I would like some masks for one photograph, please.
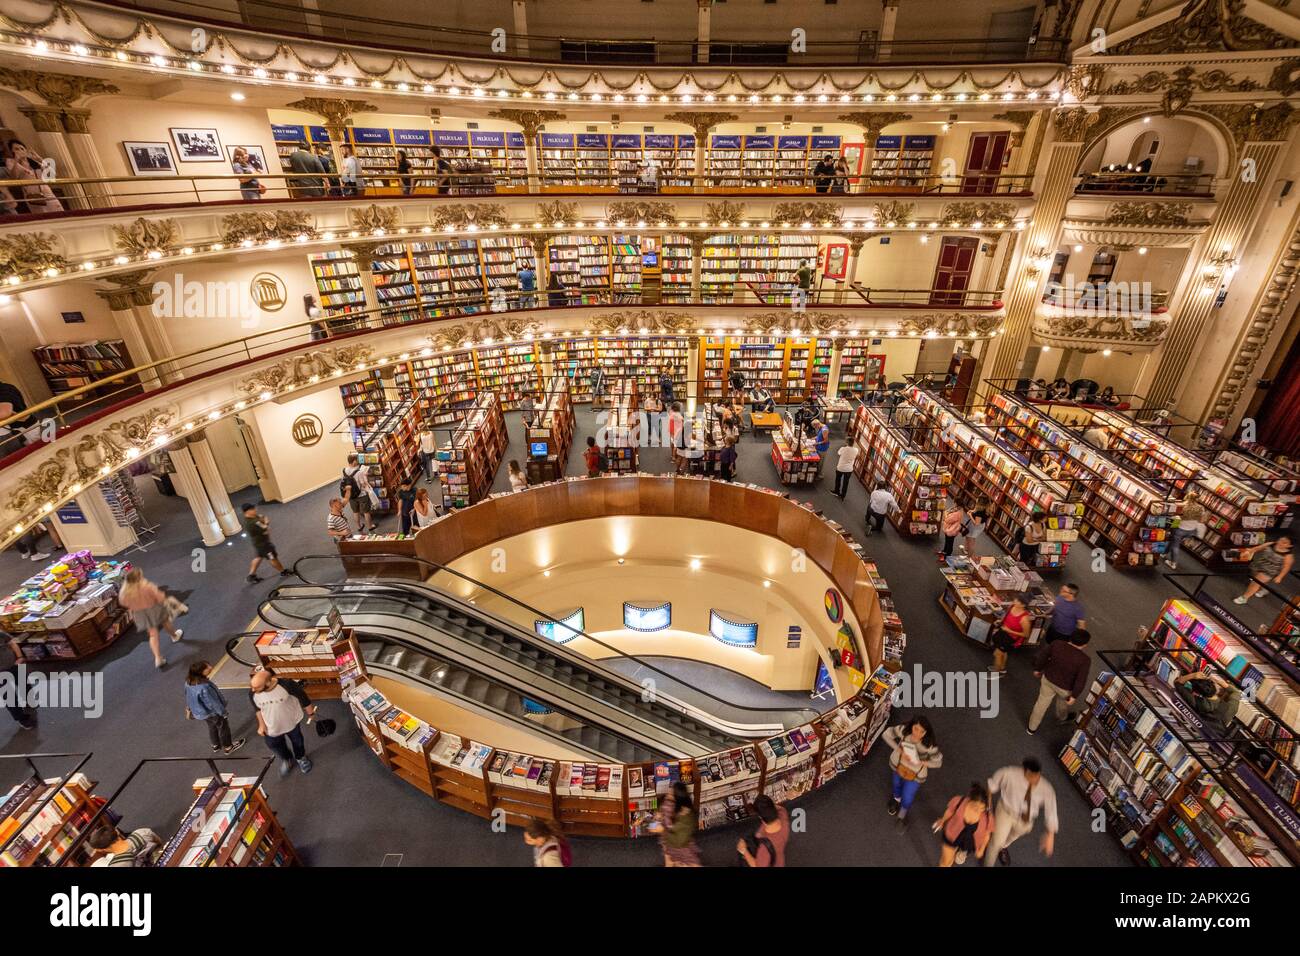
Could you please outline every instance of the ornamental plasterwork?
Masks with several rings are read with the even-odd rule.
[[[1062,221],[1062,233],[1065,239],[1071,242],[1106,246],[1117,251],[1124,251],[1140,247],[1158,248],[1188,246],[1207,228],[1209,222],[1189,222],[1183,226],[1167,225],[1139,225],[1129,226],[1105,225],[1098,221],[1067,219]]]
[[[1300,280],[1300,227],[1292,233],[1288,243],[1269,278],[1262,288],[1240,340],[1240,344],[1211,408],[1210,416],[1227,418],[1232,415],[1247,383],[1253,378],[1255,367],[1265,351],[1282,316],[1284,307]]]
[[[898,222],[905,223],[912,220],[915,209],[915,204],[892,200],[878,204],[874,208],[874,220],[878,223]]]
[[[724,123],[737,121],[740,117],[735,113],[717,112],[710,112],[683,111],[666,114],[665,121],[682,123],[690,126],[694,129],[698,145],[712,128]]]
[[[1189,0],[1176,17],[1150,30],[1116,44],[1105,52],[1113,55],[1154,54],[1175,54],[1205,52],[1251,51],[1296,47],[1296,40],[1285,36],[1243,14],[1244,0]]]
[[[912,114],[898,111],[863,111],[837,115],[837,120],[858,126],[863,130],[865,141],[873,144],[875,139],[888,126],[909,121],[913,118]]]
[[[1271,75],[1268,84],[1268,89],[1278,92],[1285,96],[1289,96],[1300,92],[1300,58],[1293,58],[1278,64]]]
[[[1214,104],[1199,106],[1199,111],[1207,113],[1221,121],[1228,129],[1238,146],[1246,142],[1280,142],[1287,138],[1290,128],[1300,117],[1300,112],[1287,103],[1280,103],[1270,107],[1260,107],[1253,104],[1230,105]]]
[[[1015,218],[1016,208],[1012,203],[992,201],[965,201],[945,204],[940,217],[944,222],[981,222],[986,224],[992,222],[1009,221]]]
[[[12,515],[21,515],[41,507],[48,501],[57,501],[75,494],[74,485],[88,486],[101,478],[100,470],[105,466],[115,469],[151,446],[156,438],[165,434],[178,418],[175,406],[155,406],[139,414],[111,422],[91,434],[84,435],[70,446],[59,448],[30,473],[18,479],[14,488],[6,497],[6,509]]]
[[[1071,108],[1058,108],[1052,112],[1051,117],[1056,133],[1056,140],[1062,142],[1083,142],[1088,132],[1100,119],[1098,112],[1088,110],[1083,107],[1073,107]]]
[[[400,210],[394,206],[380,206],[373,203],[366,207],[349,209],[348,214],[351,225],[361,231],[373,232],[377,230],[392,231],[396,230],[400,223]]]
[[[95,78],[30,70],[17,70],[0,67],[0,86],[26,93],[35,93],[48,106],[63,109],[69,108],[81,97],[103,94],[115,94],[121,92],[117,86]]]
[[[746,332],[768,334],[785,329],[790,329],[796,333],[821,334],[837,331],[843,332],[849,329],[849,322],[847,318],[836,314],[818,311],[797,312],[792,310],[755,313],[746,316],[743,321]]]
[[[727,200],[714,203],[705,203],[706,217],[708,221],[720,223],[726,222],[733,223],[744,221],[748,218],[744,204]]]
[[[904,318],[900,325],[901,330],[910,335],[925,335],[932,332],[936,335],[952,333],[962,336],[986,336],[992,334],[1003,322],[1004,316],[1001,312],[987,313],[973,313],[954,312],[950,313],[932,313]]]
[[[141,256],[153,252],[172,252],[181,242],[181,233],[175,219],[158,219],[152,220],[140,217],[128,224],[113,226],[114,245],[120,251],[136,256]]]
[[[336,371],[351,372],[361,363],[370,361],[375,351],[370,345],[355,345],[316,349],[309,354],[285,358],[274,364],[264,368],[239,382],[238,389],[242,394],[251,395],[266,391],[301,388],[332,375]]]
[[[344,126],[354,114],[364,112],[377,112],[379,108],[362,100],[344,99],[333,99],[318,97],[307,97],[287,104],[288,108],[313,113],[324,118],[327,126],[340,127]]]
[[[1191,202],[1179,201],[1136,201],[1113,203],[1108,210],[1102,225],[1139,226],[1188,226],[1193,206]]]
[[[539,221],[547,224],[558,223],[565,223],[577,221],[579,217],[579,208],[577,203],[556,200],[551,202],[539,204],[538,211]]]
[[[507,218],[504,206],[499,203],[472,203],[468,204],[439,204],[431,211],[430,224],[434,229],[444,229],[449,226],[459,230],[472,225],[482,228],[489,228],[494,225],[499,227],[507,224]]]
[[[490,117],[504,120],[520,126],[526,141],[534,140],[541,127],[549,122],[558,121],[565,119],[565,114],[553,110],[501,109],[488,112]]]
[[[247,239],[258,241],[274,240],[291,241],[302,235],[312,238],[317,238],[317,231],[311,214],[305,211],[276,210],[272,211],[243,212],[231,214],[221,217],[220,230],[223,242],[229,245],[235,245]]]
[[[53,234],[41,232],[23,232],[0,236],[0,273],[6,274],[25,273],[38,273],[50,268],[64,270],[69,267],[69,261],[55,250],[56,239]]]
[[[644,330],[648,333],[677,334],[689,333],[698,329],[700,325],[699,318],[686,313],[661,311],[644,309],[640,310],[627,310],[604,314],[582,322],[585,327],[599,333],[636,332]]]
[[[609,203],[606,208],[606,218],[611,221],[640,222],[654,223],[677,220],[677,211],[675,206],[669,202],[639,200],[641,201],[622,201]]]
[[[540,334],[543,324],[537,321],[502,315],[489,314],[440,328],[425,337],[432,346],[443,348],[456,348],[473,344],[480,340],[489,339],[499,342]]]
[[[842,220],[843,206],[835,203],[821,203],[814,201],[800,201],[796,202],[781,202],[774,205],[772,221],[780,225],[800,224],[806,221],[819,225],[839,226]]]
[[[1193,95],[1198,92],[1249,92],[1259,89],[1259,83],[1249,78],[1238,79],[1222,69],[1214,69],[1199,73],[1191,66],[1185,66],[1171,73],[1160,70],[1149,71],[1136,78],[1118,81],[1100,91],[1101,95],[1127,95],[1146,94],[1164,91],[1161,103],[1162,112],[1170,116],[1175,115],[1188,105]]]
[[[1116,314],[1102,311],[1044,309],[1035,313],[1032,329],[1034,337],[1042,343],[1067,347],[1101,348],[1111,346],[1146,349],[1152,348],[1163,340],[1171,324],[1168,314],[1156,315]]]

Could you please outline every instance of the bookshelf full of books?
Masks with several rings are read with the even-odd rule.
[[[937,137],[930,135],[882,135],[877,137],[872,154],[869,189],[913,189],[919,192],[924,188],[926,179],[930,174]]]
[[[1186,539],[1184,546],[1208,565],[1229,567],[1240,566],[1248,561],[1249,550],[1267,541],[1269,532],[1289,527],[1291,507],[1297,499],[1295,494],[1272,491],[1266,481],[1235,474],[1226,463],[1219,463],[1199,474],[1188,489],[1205,508],[1205,535],[1199,539]]]
[[[746,234],[739,237],[738,281],[744,284],[764,304],[790,305],[795,273],[805,262],[815,265],[820,257],[816,238],[796,235]]]
[[[548,245],[549,255],[548,265],[551,275],[556,277],[570,291],[569,300],[580,304],[598,304],[606,299],[611,287],[610,250],[607,237],[598,235],[566,235],[552,240]]]
[[[692,300],[693,248],[689,238],[684,235],[670,233],[663,237],[661,256],[661,275],[662,301],[666,304],[688,302]]]
[[[33,356],[52,394],[57,395],[86,386],[134,367],[134,362],[124,342],[118,338],[76,343],[64,343],[42,346],[32,350]],[[139,375],[132,375],[112,382],[96,386],[85,396],[86,400],[111,396],[116,399],[139,390]]]
[[[490,295],[494,289],[501,289],[513,296],[519,292],[518,272],[520,263],[524,263],[536,274],[536,261],[532,243],[520,236],[486,236],[478,239],[478,249],[481,260],[484,285]]]
[[[739,272],[739,236],[728,234],[711,237],[702,248],[701,257],[699,298],[702,303],[730,303],[735,295]]]
[[[7,791],[0,802],[0,843],[9,842],[0,857],[0,867],[58,866],[62,863],[76,841],[105,803],[104,799],[93,794],[95,784],[84,773],[75,772],[66,776],[43,779],[34,774]],[[66,865],[87,866],[91,861],[91,853],[84,841],[67,861]]]
[[[593,399],[591,377],[596,364],[596,339],[592,337],[578,337],[555,340],[549,343],[552,367],[556,374],[564,375],[569,381],[570,394],[573,401],[582,402],[589,402]]]
[[[893,423],[890,410],[880,406],[859,405],[855,414],[853,439],[859,450],[854,472],[870,494],[880,482],[885,482],[899,505],[899,511],[889,513],[889,520],[901,534],[923,537],[937,534],[946,502],[951,475],[935,456],[926,454],[913,447],[908,432]]]
[[[278,676],[298,681],[311,699],[341,699],[343,685],[359,674],[364,675],[364,661],[354,631],[342,626],[341,618],[331,614],[330,627],[312,628],[297,630],[266,630],[254,640],[254,648],[262,665],[273,668]]]
[[[523,133],[468,130],[470,160],[488,165],[499,190],[527,191],[528,184],[525,139]]]
[[[354,431],[368,429],[376,426],[384,410],[387,392],[379,370],[373,368],[362,377],[352,382],[339,386],[342,402],[350,417],[350,424]]]
[[[528,445],[527,476],[530,485],[563,478],[573,439],[576,421],[570,394],[568,377],[558,373],[549,380],[542,401],[536,406],[533,422],[526,427],[526,437]]]
[[[626,379],[635,383],[641,391],[659,391],[659,377],[665,370],[673,377],[675,397],[685,399],[688,370],[689,350],[687,340],[681,337],[630,334],[623,336],[603,336],[598,339],[598,361],[609,379]]]
[[[395,186],[397,181],[391,178],[397,175],[397,160],[392,129],[350,126],[347,130],[348,141],[352,146],[361,168],[361,173],[367,189]]]
[[[175,834],[164,844],[154,865],[161,867],[285,867],[302,865],[299,857],[255,777],[238,777],[231,773],[196,779],[192,786],[195,798],[185,813]]]
[[[575,134],[575,163],[577,184],[589,191],[602,191],[614,184],[614,172],[611,163],[610,138],[608,134],[586,133]]]
[[[501,404],[495,392],[481,392],[454,431],[449,441],[437,450],[436,455],[440,467],[444,509],[465,507],[479,501],[488,494],[508,442]]]
[[[775,173],[775,158],[776,136],[768,134],[757,134],[743,136],[742,167],[742,175],[745,187],[767,190],[772,186]]]
[[[851,397],[861,397],[868,391],[885,387],[885,355],[871,353],[871,339],[850,339],[845,341],[842,354],[837,395]],[[826,348],[829,353],[830,343],[826,343]],[[825,364],[829,369],[829,356]],[[820,347],[825,340],[819,340]]]
[[[419,407],[413,399],[406,398],[395,402],[370,401],[356,407],[348,416],[359,463],[366,468],[370,486],[380,501],[375,511],[384,512],[397,508],[397,494],[402,480],[415,480],[422,466],[417,454],[418,449]]]
[[[272,137],[278,157],[281,171],[287,173],[292,172],[288,160],[289,155],[297,149],[300,142],[308,142],[311,147],[322,146],[329,146],[331,141],[327,129],[322,126],[309,126],[293,124],[272,124]],[[273,171],[268,169],[268,173]]]
[[[541,367],[533,342],[480,347],[473,352],[479,393],[492,392],[496,394],[502,409],[516,409],[525,395],[535,396],[541,387]]]
[[[731,191],[737,190],[745,185],[743,178],[743,137],[739,135],[713,135],[710,139],[705,171],[705,185],[710,188]]]
[[[578,191],[578,165],[575,133],[549,133],[541,132],[539,136],[539,168],[543,188],[555,191]]]
[[[321,309],[328,316],[366,310],[366,300],[359,268],[355,256],[346,249],[309,255],[309,260],[319,296]]]
[[[407,245],[395,243],[377,248],[375,257],[371,263],[372,277],[382,316],[391,319],[396,317],[400,321],[410,321],[419,318],[419,290],[413,278],[413,269]]]
[[[695,136],[691,134],[647,134],[643,138],[643,156],[646,162],[653,161],[659,165],[659,188],[664,191],[687,190],[693,188],[695,169]]]

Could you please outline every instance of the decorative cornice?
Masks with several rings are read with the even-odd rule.
[[[913,118],[912,114],[899,111],[860,111],[837,115],[837,120],[858,126],[863,130],[867,148],[873,148],[875,140],[887,126],[909,121]]]
[[[144,256],[151,252],[170,253],[178,246],[181,240],[181,232],[175,219],[147,219],[139,216],[132,223],[113,226],[114,245],[119,251],[136,256]]]
[[[849,321],[844,317],[821,311],[810,311],[798,312],[791,310],[749,314],[743,319],[743,326],[746,332],[768,334],[787,329],[796,334],[816,334],[846,331],[849,327]]]
[[[727,200],[714,203],[706,203],[705,207],[707,220],[711,222],[721,223],[723,222],[736,223],[747,220],[746,208],[743,204]]]
[[[378,112],[378,107],[364,101],[351,99],[335,99],[319,97],[307,97],[287,104],[287,108],[313,113],[324,118],[328,127],[341,128],[352,124],[352,116],[359,112]]]
[[[95,78],[41,71],[21,70],[0,67],[0,85],[20,92],[36,94],[48,106],[63,109],[70,107],[79,99],[85,96],[120,93],[116,85]]]
[[[1102,225],[1113,226],[1188,226],[1194,204],[1184,201],[1127,201],[1113,203],[1108,209]]]
[[[1261,24],[1243,14],[1244,0],[1189,0],[1176,17],[1152,29],[1114,45],[1107,52],[1116,56],[1153,53],[1166,55],[1204,52],[1230,52],[1282,49],[1296,46],[1296,41]]]
[[[9,275],[28,273],[40,273],[52,268],[62,271],[69,268],[69,262],[64,256],[55,251],[57,240],[53,234],[42,232],[22,232],[0,236],[0,274]]]
[[[664,115],[666,121],[682,123],[693,128],[697,137],[697,145],[701,143],[711,129],[720,124],[737,121],[740,117],[735,113],[715,112],[680,111]]]
[[[1036,312],[1032,325],[1034,337],[1045,344],[1097,349],[1106,347],[1151,349],[1162,342],[1169,329],[1172,320],[1168,315],[1114,314],[1103,311],[1071,310],[1058,309],[1044,306]]]
[[[931,313],[903,318],[901,325],[902,330],[911,335],[925,335],[932,332],[935,336],[952,334],[958,336],[988,336],[998,329],[1005,317],[1002,313]]]
[[[875,205],[873,214],[876,224],[882,224],[894,222],[905,223],[913,219],[915,207],[915,203],[905,203],[900,201],[892,200]]]
[[[554,110],[544,109],[501,109],[488,112],[490,117],[504,120],[520,126],[526,141],[530,142],[534,140],[541,127],[549,122],[560,121],[566,119],[566,114]]]
[[[612,202],[606,206],[606,219],[612,221],[657,223],[677,221],[677,208],[671,203],[659,201],[636,200]]]
[[[648,334],[687,334],[699,331],[701,324],[697,317],[687,313],[642,309],[638,310],[627,310],[603,314],[583,321],[583,326],[597,333],[611,333],[626,332]]]
[[[507,225],[508,220],[504,206],[499,203],[471,203],[469,204],[440,204],[434,207],[430,216],[430,226],[436,230],[448,228],[463,229],[472,225],[481,228],[499,227]]]
[[[1168,116],[1176,115],[1186,107],[1196,92],[1250,92],[1259,89],[1259,83],[1249,78],[1237,78],[1222,69],[1213,69],[1199,74],[1193,66],[1184,66],[1172,72],[1157,70],[1148,71],[1135,79],[1119,81],[1100,91],[1102,95],[1123,96],[1164,91],[1161,101],[1162,112]]]
[[[140,270],[131,272],[119,273],[105,276],[104,280],[116,288],[95,290],[95,294],[106,301],[111,311],[126,311],[136,306],[147,307],[155,301],[156,295],[149,279],[153,274],[153,270]]]
[[[346,373],[357,371],[357,366],[370,361],[375,353],[373,347],[363,344],[315,349],[309,354],[285,358],[241,380],[237,387],[242,394],[253,395],[266,391],[274,392],[286,389],[295,389],[314,384],[337,372]]]
[[[504,342],[539,334],[543,325],[538,321],[498,314],[491,314],[473,318],[463,322],[439,328],[427,336],[426,340],[433,346],[440,348],[457,348],[471,345],[490,338],[493,342]]]
[[[1232,105],[1214,104],[1199,106],[1198,110],[1219,119],[1229,131],[1239,147],[1247,142],[1279,142],[1285,140],[1289,134],[1290,128],[1300,117],[1300,112],[1285,102],[1269,107],[1259,107],[1253,104]]]
[[[964,201],[945,204],[940,217],[946,223],[965,223],[980,222],[986,224],[997,222],[1007,222],[1015,218],[1017,208],[1012,203],[996,201]]]
[[[245,240],[262,241],[272,240],[291,241],[302,235],[314,240],[318,234],[311,214],[305,211],[276,210],[272,211],[241,212],[222,216],[220,223],[220,232],[223,242],[229,245],[237,245]]]
[[[1278,64],[1271,75],[1267,85],[1268,89],[1278,92],[1285,96],[1289,96],[1300,92],[1300,58],[1292,58]]]
[[[807,221],[819,226],[838,227],[842,222],[843,206],[838,203],[811,201],[799,201],[774,203],[772,221],[780,225],[796,225]]]
[[[377,230],[382,230],[386,232],[393,232],[400,226],[401,218],[400,210],[395,206],[380,206],[373,203],[366,207],[360,208],[353,207],[348,210],[349,221],[354,228],[360,231],[371,233]]]
[[[1025,133],[1029,125],[1037,115],[1039,111],[1023,110],[1025,111],[1008,111],[994,114],[993,119],[1013,124],[1016,128],[1011,137],[1011,146],[1016,147],[1022,146]]]
[[[1098,112],[1079,107],[1067,107],[1054,110],[1051,115],[1057,142],[1083,142],[1088,131],[1100,118]]]
[[[579,207],[577,203],[557,200],[551,202],[538,204],[538,220],[544,224],[567,223],[577,221],[579,216]]]

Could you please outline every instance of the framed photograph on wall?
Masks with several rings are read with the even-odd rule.
[[[123,145],[133,175],[175,175],[177,170],[170,146],[167,142],[138,142],[124,141]]]
[[[213,129],[195,128],[169,128],[180,162],[205,162],[220,161],[224,155],[217,131]]]
[[[826,279],[837,280],[843,280],[846,274],[849,249],[848,244],[828,244],[826,248],[825,265],[822,273]]]
[[[262,174],[269,173],[266,157],[261,146],[255,145],[230,145],[226,147],[228,157],[231,162],[233,172],[233,159],[236,149],[242,149],[246,151],[249,157],[249,164],[253,169],[255,173]]]

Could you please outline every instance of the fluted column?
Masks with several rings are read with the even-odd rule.
[[[182,443],[168,450],[174,469],[172,480],[177,490],[189,503],[204,544],[210,547],[220,544],[226,539],[208,497],[194,460],[187,445]]]
[[[222,531],[227,535],[239,534],[242,526],[231,501],[210,446],[205,436],[200,435],[187,439],[187,445],[208,500]]]
[[[36,134],[35,151],[54,160],[56,179],[80,179],[84,175],[78,168],[65,138],[61,110],[54,107],[20,106],[18,111],[30,121]],[[75,209],[88,208],[79,185],[59,186],[68,206]]]
[[[148,271],[138,271],[105,277],[115,288],[99,290],[95,293],[105,300],[128,347],[134,365],[140,366],[163,360],[175,353],[164,323],[154,312],[153,307],[156,297]],[[141,383],[146,391],[158,388],[169,381],[183,376],[164,367],[141,374]]]
[[[62,116],[63,128],[76,167],[82,179],[104,179],[107,174],[89,131],[88,123],[91,113],[88,109],[70,109],[64,110]],[[117,204],[110,184],[87,184],[82,187],[83,196],[90,208],[100,208]]]
[[[697,406],[699,394],[700,344],[701,338],[697,335],[693,335],[687,339],[688,348],[686,388],[687,410],[687,416],[693,415]]]
[[[1147,391],[1148,406],[1161,407],[1175,399],[1184,384],[1189,362],[1215,311],[1218,286],[1205,284],[1204,276],[1221,273],[1221,266],[1212,261],[1217,257],[1239,257],[1246,239],[1269,196],[1267,186],[1283,147],[1281,142],[1246,142],[1240,154],[1240,164],[1253,163],[1255,176],[1248,183],[1239,174],[1234,176],[1199,247],[1199,256],[1186,272],[1192,280],[1185,283],[1170,307],[1172,318],[1169,331],[1161,347],[1152,381]]]
[[[702,252],[708,238],[702,234],[690,234],[688,237],[690,242],[692,254],[691,265],[691,300],[698,303],[701,298],[702,260]]]
[[[837,397],[842,365],[845,343],[843,339],[835,338],[831,344],[831,360],[828,372],[826,391],[827,400]]]
[[[1020,246],[1020,264],[1024,265],[1025,257],[1053,253],[1059,244],[1066,204],[1073,193],[1075,172],[1083,150],[1085,134],[1096,120],[1096,114],[1079,107],[1056,110],[1052,115],[1056,138],[1047,148],[1047,156],[1040,166],[1042,173],[1035,181],[1034,190],[1037,199],[1033,219]],[[1006,319],[992,356],[985,366],[985,381],[1020,377],[1026,351],[1030,343],[1032,321],[1042,299],[1042,285],[1047,277],[1047,269],[1032,275],[1023,268],[1012,273],[1003,297],[1006,304]]]
[[[376,312],[380,307],[372,266],[380,248],[389,243],[360,242],[347,244],[342,251],[351,253],[355,257],[367,310],[373,314],[366,324],[371,325],[382,324],[382,317]]]
[[[887,126],[908,121],[913,118],[911,113],[895,111],[862,111],[845,114],[841,114],[837,117],[840,121],[856,125],[862,130],[864,141],[864,150],[862,164],[862,173],[853,191],[858,192],[865,192],[870,184],[870,178],[876,140]]]
[[[838,285],[834,293],[834,302],[841,305],[845,298],[846,293],[855,280],[860,254],[866,240],[865,236],[854,235],[850,237],[850,254],[846,264],[844,278]]]
[[[529,183],[529,191],[538,192],[541,187],[537,140],[540,129],[545,123],[566,119],[565,114],[554,110],[502,109],[490,111],[488,116],[519,125],[524,136],[526,166]]]

